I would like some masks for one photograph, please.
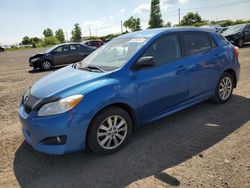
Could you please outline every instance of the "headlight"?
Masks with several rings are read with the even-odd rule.
[[[74,95],[60,100],[58,101],[53,102],[43,105],[38,112],[38,116],[46,116],[58,114],[66,112],[70,110],[76,106],[83,98],[83,95]]]
[[[40,59],[38,58],[33,58],[32,57],[31,62],[35,62]]]

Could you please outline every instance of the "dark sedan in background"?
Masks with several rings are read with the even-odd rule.
[[[0,47],[0,52],[4,52],[5,50],[5,48],[1,46]]]
[[[49,70],[50,69],[55,66],[60,65],[70,64],[74,63],[79,62],[84,59],[84,58],[95,50],[96,49],[79,43],[64,43],[66,44],[62,44],[54,46],[50,48],[43,53],[36,54],[29,58],[29,65],[35,69]]]
[[[236,25],[228,27],[228,29],[221,34],[230,42],[235,45],[239,47],[241,47],[243,46],[245,42],[250,42],[250,24],[240,24]]]

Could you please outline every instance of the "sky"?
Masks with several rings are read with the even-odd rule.
[[[36,37],[43,37],[43,30],[46,28],[50,28],[54,31],[61,28],[67,33],[68,39],[71,37],[71,31],[75,23],[79,23],[82,29],[83,36],[89,36],[89,29],[91,34],[100,36],[112,33],[117,33],[121,32],[121,20],[125,21],[127,19],[132,15],[141,19],[142,30],[148,27],[148,23],[150,8],[150,4],[151,0],[0,0],[0,44],[10,44],[21,43],[23,36]],[[250,19],[250,0],[165,0],[160,0],[162,17],[165,24],[169,21],[173,24],[178,24],[178,8],[180,8],[181,18],[189,11],[194,11],[199,13],[203,19],[209,20],[238,19]]]

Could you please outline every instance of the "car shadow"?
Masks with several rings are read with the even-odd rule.
[[[219,105],[207,101],[157,121],[134,132],[127,146],[120,151],[114,154],[106,156],[98,156],[88,151],[81,152],[59,156],[52,156],[36,152],[27,144],[24,141],[16,151],[13,165],[15,176],[21,187],[123,187],[141,179],[146,177],[153,176],[161,181],[173,186],[177,186],[182,183],[176,178],[166,174],[164,170],[179,164],[196,155],[211,147],[246,123],[250,120],[250,99],[236,95],[235,94],[227,104]]]
[[[250,47],[250,43],[246,43],[240,48],[246,48]]]
[[[61,68],[66,67],[64,66],[55,66],[57,67],[53,67],[53,68],[49,70],[35,69],[29,70],[28,72],[32,74],[36,73],[47,72],[55,71]]]

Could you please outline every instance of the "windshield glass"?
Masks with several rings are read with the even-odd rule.
[[[242,31],[246,25],[244,24],[240,24],[242,25],[237,25],[228,27],[228,29],[222,33],[237,33]]]
[[[56,46],[51,47],[44,52],[47,53],[48,53],[52,51],[60,45],[56,45]]]
[[[81,62],[79,68],[83,68],[89,66],[96,66],[100,68],[105,71],[110,71],[118,68],[127,63],[130,58],[135,54],[140,47],[144,45],[147,40],[147,38],[118,38],[112,40],[96,50],[88,56],[83,60]]]

